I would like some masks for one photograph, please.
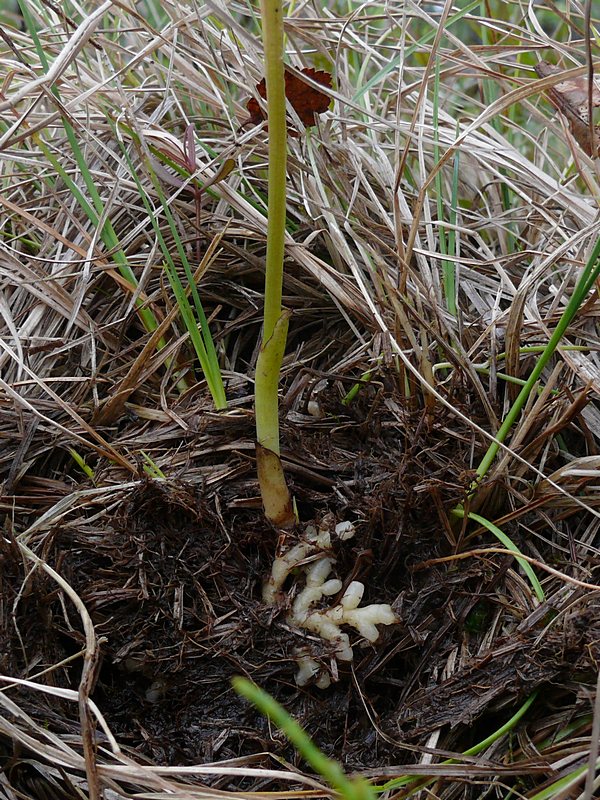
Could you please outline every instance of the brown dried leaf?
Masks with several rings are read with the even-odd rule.
[[[550,98],[567,119],[572,133],[577,142],[587,155],[596,157],[600,156],[600,125],[595,125],[595,133],[593,142],[589,122],[588,85],[587,76],[580,76],[565,81],[548,88],[547,92]],[[539,77],[547,77],[562,72],[561,68],[543,61],[534,68]],[[595,82],[592,91],[592,107],[600,107],[600,89]]]
[[[285,75],[285,93],[287,98],[305,127],[315,126],[316,122],[316,114],[324,113],[330,106],[330,98],[326,94],[311,86],[297,76],[286,70]],[[324,70],[316,70],[312,68],[302,69],[302,74],[326,87],[331,88],[332,84],[332,75]],[[250,115],[250,120],[255,126],[267,118],[256,98],[251,98],[246,105]],[[266,99],[266,83],[264,77],[256,87],[261,98]]]

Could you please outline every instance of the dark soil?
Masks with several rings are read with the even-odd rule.
[[[231,676],[248,675],[285,705],[325,752],[342,759],[349,768],[378,767],[409,760],[411,747],[424,744],[424,734],[442,727],[441,748],[466,748],[500,726],[532,691],[544,688],[546,702],[577,702],[580,683],[589,680],[600,657],[600,605],[559,593],[534,611],[527,592],[515,590],[514,559],[500,554],[460,561],[432,562],[461,548],[461,532],[449,524],[445,512],[464,497],[470,455],[481,446],[465,429],[463,438],[449,440],[443,419],[431,424],[423,411],[402,411],[393,391],[373,387],[348,411],[327,390],[319,397],[326,419],[296,414],[302,424],[287,423],[283,458],[303,520],[320,519],[327,511],[356,523],[357,537],[336,547],[337,571],[343,580],[359,579],[367,585],[364,602],[391,602],[401,622],[383,630],[377,645],[356,646],[354,665],[339,665],[339,679],[329,690],[295,686],[292,651],[302,637],[285,624],[285,609],[266,608],[260,590],[278,541],[258,508],[252,460],[247,447],[226,455],[234,478],[215,487],[144,480],[112,512],[98,520],[56,527],[36,549],[75,589],[88,609],[101,642],[101,661],[93,697],[120,743],[157,763],[188,764],[269,752],[296,763],[298,757],[282,736],[230,688]],[[53,581],[39,570],[26,573],[16,547],[5,544],[2,554],[3,631],[0,635],[0,670],[9,675],[33,674],[82,650],[83,639],[78,618]],[[34,712],[64,730],[78,725],[74,706],[36,697]],[[48,674],[47,680],[77,689],[81,663],[77,660]],[[326,643],[303,640],[325,666],[333,656]],[[249,418],[236,434],[252,434]]]

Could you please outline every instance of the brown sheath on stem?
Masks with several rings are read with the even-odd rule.
[[[257,441],[256,446],[256,454],[258,478],[266,517],[275,527],[288,529],[293,527],[295,523],[295,517],[291,498],[285,478],[280,458],[276,453],[264,447]]]

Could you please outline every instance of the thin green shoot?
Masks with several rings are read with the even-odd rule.
[[[89,479],[93,482],[95,482],[95,476],[94,471],[87,463],[84,457],[79,454],[74,448],[69,447],[68,450],[71,455],[73,459],[86,476]]]
[[[372,375],[375,371],[375,369],[371,369],[361,374],[360,378],[360,382],[355,383],[342,399],[342,405],[349,406],[356,398],[362,388],[370,382]]]
[[[186,326],[189,332],[210,390],[216,409],[223,409],[227,407],[227,403],[223,381],[216,350],[205,313],[202,305],[191,267],[174,218],[164,194],[148,160],[146,160],[146,165],[166,218],[191,292],[197,319],[200,325],[201,336],[198,336],[198,325],[192,314],[187,313],[187,308],[191,309],[186,293],[180,280],[171,255],[161,233],[161,249],[169,267],[168,275],[180,309],[186,306]],[[152,219],[156,222],[153,214]]]
[[[347,407],[354,401],[362,388],[369,383],[373,375],[376,370],[373,368],[362,373],[359,380],[351,388],[342,399],[342,404]],[[497,379],[519,386],[524,386],[527,380],[497,371],[494,374]],[[488,377],[491,373],[491,368],[488,363],[483,365],[473,365],[474,372]],[[569,351],[586,352],[590,350],[589,346],[572,345],[559,348],[561,352]],[[433,372],[453,369],[455,365],[451,362],[439,362],[433,366]],[[521,351],[541,352],[545,348],[542,346],[534,346],[527,348],[522,348]],[[554,396],[560,396],[560,389],[551,389],[550,394]],[[540,386],[536,391],[540,394],[544,391],[544,387]],[[498,362],[506,355],[502,353],[497,356]]]
[[[495,377],[506,382],[519,386],[525,386],[526,380],[500,372],[495,372]],[[487,376],[491,375],[491,368],[479,367],[474,370],[479,374]],[[550,394],[557,396],[560,394],[560,390],[556,389],[550,390]],[[544,386],[539,386],[537,390],[538,395],[544,391]]]
[[[354,401],[362,388],[369,383],[376,369],[374,368],[363,372],[358,380],[351,388],[342,399],[342,404],[347,407]],[[496,371],[494,374],[496,378],[515,385],[524,386],[527,381],[524,379]],[[589,346],[572,345],[559,348],[560,352],[569,351],[587,352],[590,350]],[[474,372],[488,377],[491,373],[491,369],[489,365],[473,365]],[[455,365],[451,362],[439,362],[432,367],[434,372],[446,369],[451,370]],[[522,348],[521,351],[525,351],[540,352],[544,350],[543,346],[533,346],[529,348]],[[559,389],[551,389],[550,394],[557,397],[561,393]],[[540,386],[536,391],[540,394],[544,391],[544,387]],[[497,356],[498,361],[506,355],[502,353]]]
[[[557,743],[563,741],[575,735],[581,736],[584,735],[583,729],[587,728],[593,724],[593,714],[584,714],[577,717],[570,722],[566,723],[558,730],[553,731],[549,736],[537,745],[538,752],[543,753],[546,748],[552,747]]]
[[[373,796],[372,787],[361,778],[353,779],[348,778],[339,763],[329,758],[319,750],[304,730],[274,698],[248,679],[239,676],[232,679],[233,687],[237,693],[251,702],[272,722],[283,732],[291,743],[310,766],[345,800],[370,800]]]
[[[143,466],[144,471],[150,478],[155,479],[166,480],[166,476],[160,468],[150,456],[146,451],[142,450],[140,452],[146,463]]]
[[[508,551],[515,555],[517,561],[526,574],[537,597],[540,602],[545,601],[545,593],[533,569],[527,560],[518,557],[524,555],[521,551],[507,535],[496,525],[482,516],[473,512],[468,512],[466,515],[468,519],[478,523],[488,530],[506,547]],[[452,510],[452,514],[456,517],[462,519],[465,517],[465,511],[460,506]]]
[[[116,264],[119,272],[131,287],[132,294],[138,285],[135,275],[127,263],[127,259],[112,225],[109,219],[104,216],[104,209],[100,216],[96,213],[79,188],[52,153],[43,140],[38,135],[37,144],[68,188],[86,214],[91,224],[96,228],[101,228],[101,238]],[[151,333],[159,326],[153,311],[145,306],[143,300],[137,299],[136,304],[137,311],[146,330]],[[166,343],[162,338],[157,345],[157,349],[162,349]],[[87,166],[84,166],[82,171],[87,171]],[[78,164],[81,170],[81,165],[78,160]],[[104,224],[100,225],[103,218]],[[74,155],[77,161],[77,154]]]
[[[26,234],[17,235],[11,232],[8,228],[0,232],[0,237],[8,244],[18,241],[27,253],[38,255],[40,248],[40,244],[38,240],[33,237],[33,233],[30,231]]]

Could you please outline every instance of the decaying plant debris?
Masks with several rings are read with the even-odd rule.
[[[36,58],[32,35],[15,27],[0,45],[6,77],[2,88],[0,262],[0,470],[3,531],[0,544],[0,792],[9,798],[172,796],[190,798],[269,792],[280,798],[299,788],[330,796],[282,735],[230,689],[231,677],[244,674],[266,689],[298,719],[322,750],[377,783],[408,775],[389,794],[405,796],[434,779],[436,797],[482,798],[491,787],[530,796],[586,765],[590,750],[600,635],[598,580],[598,298],[591,291],[557,355],[482,486],[472,494],[475,470],[515,394],[512,381],[524,380],[553,328],[598,232],[594,162],[585,152],[574,154],[531,69],[517,68],[499,46],[473,48],[452,38],[437,44],[442,66],[439,108],[431,103],[430,43],[390,68],[390,53],[380,44],[382,18],[388,20],[393,53],[440,22],[411,16],[404,4],[387,4],[386,17],[367,7],[351,20],[338,8],[326,20],[301,4],[285,23],[295,70],[327,68],[333,75],[330,103],[313,130],[290,141],[288,225],[283,304],[292,311],[282,382],[281,455],[301,523],[348,519],[357,534],[332,544],[337,578],[365,583],[365,603],[389,603],[399,619],[370,644],[350,630],[355,661],[338,662],[329,643],[289,624],[292,589],[275,608],[264,604],[261,591],[275,552],[295,541],[299,531],[276,532],[264,521],[256,478],[252,385],[260,331],[265,233],[264,199],[267,135],[263,127],[243,127],[248,99],[262,76],[258,32],[249,5],[207,3],[194,9],[169,3],[160,26],[126,4],[92,3],[86,21],[58,18],[56,9],[31,1],[29,5],[60,84],[60,107]],[[162,185],[190,260],[201,254],[198,283],[223,372],[229,408],[215,411],[164,272],[162,255],[118,138],[143,179],[148,162],[173,174]],[[131,286],[42,146],[85,191],[61,118],[71,122],[138,287]],[[183,142],[193,123],[200,190],[160,160],[147,131],[163,131]],[[532,563],[546,596],[538,600],[524,572],[488,530],[451,515],[458,504],[495,522]],[[298,647],[332,675],[330,688],[295,685]],[[445,260],[457,268],[456,316],[451,313],[440,268]],[[476,754],[467,751],[500,728],[530,699],[526,716]],[[144,184],[166,242],[178,250],[150,179]],[[453,213],[458,255],[439,245]],[[454,151],[459,153],[458,206],[451,205]],[[140,305],[154,313],[158,332],[145,329]],[[521,18],[522,35],[538,48],[538,34]],[[492,85],[512,99],[492,104]],[[431,175],[446,152],[438,187]]]

